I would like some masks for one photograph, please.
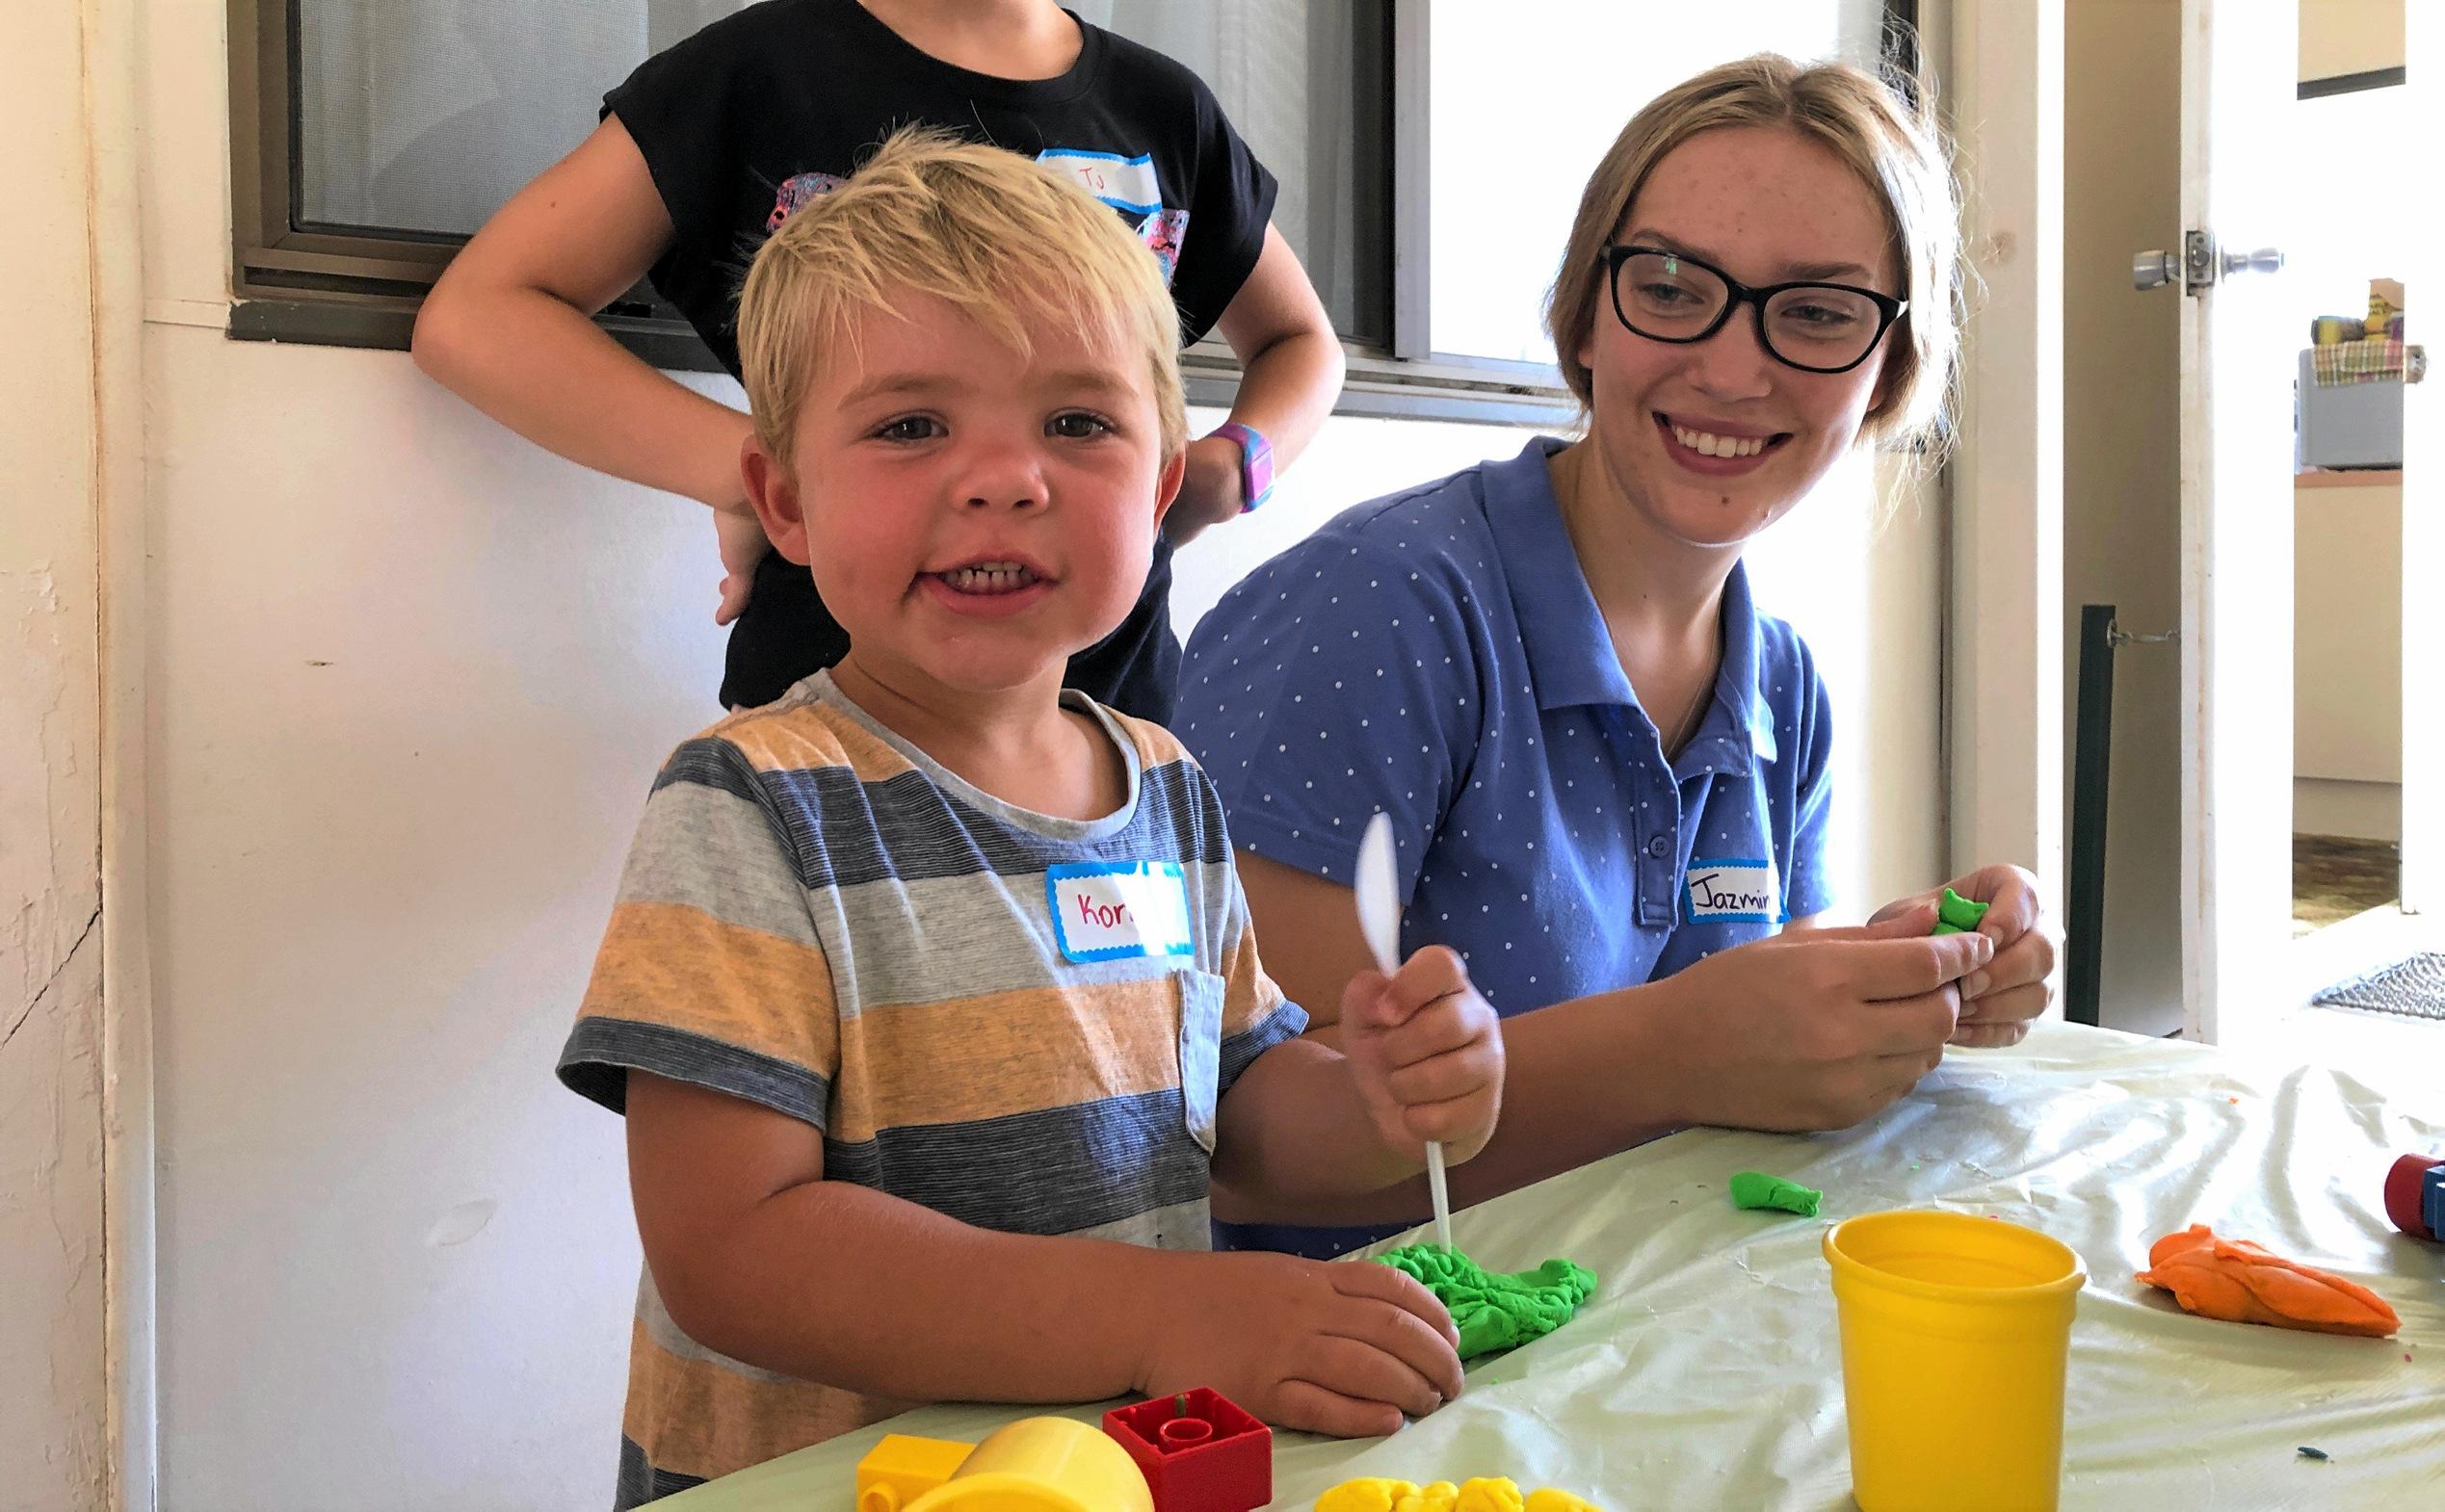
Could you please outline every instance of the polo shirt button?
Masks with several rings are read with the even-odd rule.
[[[1654,858],[1662,859],[1667,856],[1670,848],[1670,841],[1669,837],[1660,834],[1653,837],[1647,845],[1648,853]]]

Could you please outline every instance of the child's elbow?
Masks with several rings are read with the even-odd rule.
[[[451,386],[459,369],[466,324],[460,300],[445,282],[431,292],[421,305],[411,332],[410,354],[418,369],[436,381]]]
[[[690,1341],[726,1356],[755,1365],[757,1331],[743,1325],[747,1310],[723,1288],[717,1265],[655,1264],[648,1263],[650,1285],[664,1314]]]

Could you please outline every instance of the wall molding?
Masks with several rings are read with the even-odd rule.
[[[1968,253],[1982,284],[1965,336],[1959,447],[1950,471],[1954,507],[1951,672],[1953,868],[2010,861],[2032,869],[2048,894],[2060,892],[2063,851],[2063,329],[2064,13],[2062,0],[2029,0],[2011,6],[1960,5],[1951,14],[1952,96],[1948,117],[1958,152],[1957,177],[1969,188],[1963,220]]]
[[[146,318],[141,182],[145,139],[142,122],[143,0],[80,0],[86,113],[95,433],[92,485],[98,519],[99,696],[101,717],[102,1056],[105,1343],[109,1505],[117,1512],[151,1512],[158,1504],[155,1145],[155,1095],[145,861],[146,648],[145,623],[147,508],[144,349]]]

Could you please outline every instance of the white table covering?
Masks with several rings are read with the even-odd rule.
[[[1491,1269],[1523,1269],[1560,1254],[1596,1270],[1600,1290],[1570,1325],[1522,1349],[1479,1363],[1460,1400],[1388,1439],[1353,1442],[1276,1434],[1275,1508],[1306,1509],[1321,1491],[1352,1475],[1387,1475],[1421,1482],[1492,1473],[1578,1492],[1606,1509],[1850,1508],[1836,1319],[1819,1237],[1835,1218],[1896,1207],[1935,1207],[1995,1215],[2048,1232],[2079,1251],[2090,1272],[2071,1339],[2064,1507],[2079,1509],[2445,1509],[2445,1248],[2395,1233],[2379,1203],[2383,1173],[2398,1151],[2445,1151],[2445,1092],[2421,1108],[2390,1105],[2359,1078],[2328,1068],[2262,1072],[2208,1048],[2048,1024],[2014,1051],[1955,1054],[1906,1101],[1858,1130],[1812,1137],[1704,1130],[1680,1134],[1454,1215],[1458,1243]],[[2349,1339],[2192,1318],[2133,1278],[2153,1239],[2195,1221],[2371,1286],[2403,1316],[2397,1339]],[[851,1506],[854,1464],[886,1430],[973,1441],[1035,1408],[934,1407],[799,1452],[664,1502],[675,1512],[827,1512]],[[1785,1175],[1827,1192],[1819,1219],[1732,1209],[1724,1182],[1742,1168]],[[2332,1456],[2321,1464],[2296,1455],[2303,1444]]]

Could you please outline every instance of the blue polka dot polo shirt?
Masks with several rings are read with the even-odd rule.
[[[1199,625],[1188,645],[1174,726],[1219,786],[1234,842],[1247,850],[1348,885],[1369,816],[1389,813],[1396,832],[1404,954],[1438,942],[1461,953],[1481,993],[1505,1016],[1651,980],[1827,907],[1825,841],[1829,805],[1829,702],[1803,640],[1785,622],[1754,613],[1744,567],[1734,566],[1722,597],[1722,658],[1713,698],[1686,747],[1670,762],[1623,671],[1565,530],[1546,460],[1565,443],[1540,436],[1520,454],[1349,509],[1242,581]],[[1391,1232],[1217,1225],[1224,1242],[1328,1254]]]

